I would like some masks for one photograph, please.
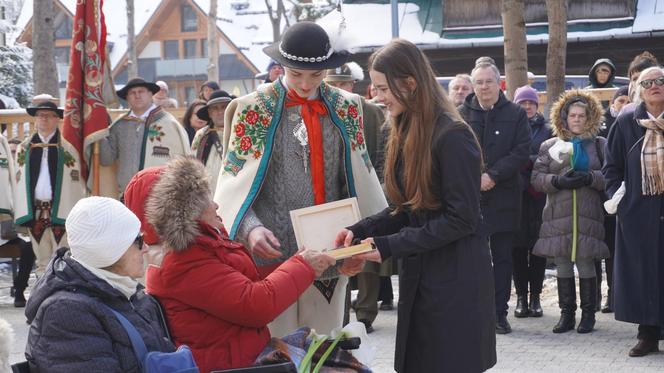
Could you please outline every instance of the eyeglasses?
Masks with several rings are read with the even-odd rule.
[[[658,86],[660,86],[664,85],[664,75],[660,77],[654,79],[644,80],[639,83],[640,84],[642,88],[647,89],[651,88],[653,85],[653,83]]]
[[[137,245],[139,250],[142,250],[144,243],[144,237],[142,233],[138,235],[133,243]]]

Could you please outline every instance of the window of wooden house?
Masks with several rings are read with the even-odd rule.
[[[68,47],[56,47],[54,51],[54,52],[56,63],[63,64],[69,64],[70,54],[70,48]]]
[[[198,56],[197,49],[198,44],[198,40],[193,39],[191,40],[184,40],[184,58],[195,58]]]
[[[181,32],[193,32],[197,31],[198,26],[196,13],[190,4],[185,4],[181,6]]]
[[[201,55],[203,58],[207,58],[208,56],[208,40],[206,39],[201,39],[201,51],[202,51]]]
[[[71,18],[67,16],[63,16],[61,22],[57,26],[55,31],[55,35],[56,39],[71,39],[72,37],[73,26]]]
[[[195,87],[186,87],[184,88],[185,94],[185,101],[187,105],[188,105],[196,99],[197,93]]]
[[[177,40],[165,40],[163,43],[163,58],[167,60],[172,59],[179,59],[179,44]]]

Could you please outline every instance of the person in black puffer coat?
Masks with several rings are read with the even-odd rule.
[[[533,166],[536,160],[542,142],[552,137],[551,127],[538,111],[538,100],[537,91],[529,86],[523,86],[516,90],[514,96],[514,102],[522,107],[526,112],[531,132],[530,159],[521,169],[522,195],[523,201],[521,219],[521,228],[517,233],[513,251],[514,271],[513,276],[517,297],[517,301],[514,313],[516,318],[531,317],[541,317],[543,312],[540,302],[540,296],[543,284],[546,263],[546,259],[532,254],[532,250],[539,236],[539,232],[542,221],[542,213],[546,200],[546,194],[536,191],[530,183]],[[530,302],[527,300],[530,292]]]
[[[89,197],[81,200],[75,205],[67,219],[66,226],[70,235],[69,243],[72,249],[60,248],[49,264],[45,273],[39,280],[29,299],[25,313],[30,326],[25,354],[32,372],[142,372],[127,333],[114,314],[105,305],[123,314],[139,332],[149,351],[173,352],[175,348],[169,339],[158,303],[151,296],[146,294],[135,279],[143,275],[142,244],[139,219],[118,201],[101,197]]]

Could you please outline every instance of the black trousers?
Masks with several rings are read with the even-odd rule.
[[[546,264],[546,258],[540,257],[532,254],[532,248],[522,247],[513,247],[513,275],[514,283],[517,295],[524,296],[530,292],[532,294],[541,294]]]
[[[378,299],[379,301],[389,303],[393,301],[393,289],[392,284],[391,277],[387,276],[380,276],[380,285]]]
[[[645,340],[658,341],[661,337],[661,326],[639,325],[638,330],[637,338],[640,340]]]
[[[499,232],[491,235],[489,239],[493,265],[495,292],[495,301],[496,315],[507,315],[508,307],[508,302],[510,297],[513,266],[512,249],[514,244],[515,236],[515,232]]]
[[[613,276],[613,260],[615,252],[616,221],[616,215],[611,215],[609,216],[605,216],[604,224],[605,232],[605,242],[607,245],[611,256],[605,260],[607,284],[608,288],[608,294],[612,294]],[[595,264],[599,295],[601,293],[602,273],[601,260],[597,260]]]
[[[19,245],[21,254],[19,265],[17,276],[13,280],[13,286],[16,291],[22,292],[28,287],[28,280],[35,262],[35,256],[30,243],[18,238],[8,241],[8,243]]]

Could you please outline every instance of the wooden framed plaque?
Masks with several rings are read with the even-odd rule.
[[[355,197],[346,199],[309,207],[290,211],[290,215],[298,247],[299,248],[304,247],[321,251],[334,248],[334,241],[337,233],[346,227],[354,224],[361,219],[359,208],[357,203],[357,199]]]

